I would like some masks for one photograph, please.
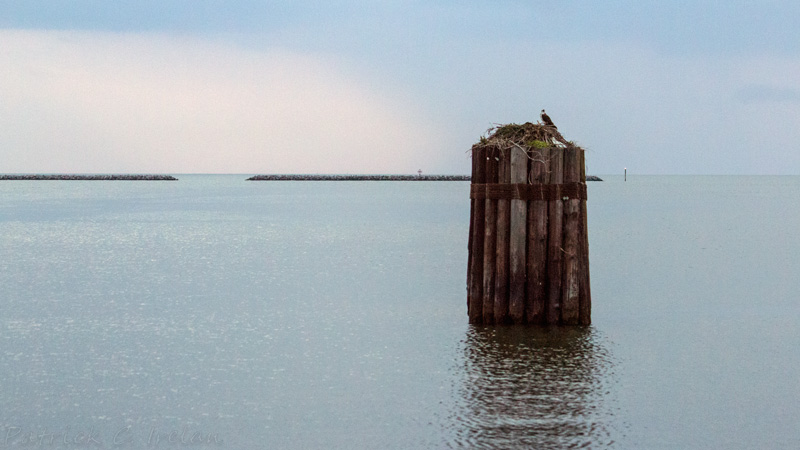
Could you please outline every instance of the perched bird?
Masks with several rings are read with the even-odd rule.
[[[544,108],[541,112],[541,117],[542,121],[546,126],[550,126],[557,130],[557,128],[552,121],[550,117],[546,114]]]

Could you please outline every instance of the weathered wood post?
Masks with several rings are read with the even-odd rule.
[[[591,323],[591,298],[590,294],[584,150],[566,141],[553,126],[527,123],[523,125],[512,124],[498,127],[472,147],[473,164],[471,192],[471,207],[467,281],[469,322],[473,324],[587,325]]]
[[[468,311],[470,323],[481,323],[482,319],[483,277],[483,257],[485,226],[485,216],[484,199],[474,197],[471,201],[471,210],[469,252],[468,287]],[[472,153],[472,183],[480,185],[486,183],[485,170],[486,151],[482,148],[475,148]]]

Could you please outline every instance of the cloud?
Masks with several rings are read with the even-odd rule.
[[[788,56],[672,55],[643,44],[604,42],[572,43],[543,39],[539,41],[521,41],[504,43],[488,42],[469,53],[453,56],[452,65],[462,68],[460,79],[473,81],[457,85],[460,92],[447,92],[452,101],[447,102],[471,117],[463,123],[480,123],[536,120],[540,109],[545,108],[567,138],[586,146],[590,151],[587,157],[589,173],[619,173],[624,166],[639,173],[664,174],[696,173],[705,174],[732,173],[799,173],[800,154],[793,150],[800,139],[800,129],[796,124],[800,111],[800,103],[788,101],[800,88],[800,59]],[[758,103],[744,103],[739,94],[755,85],[770,86],[770,92],[760,91]]]
[[[413,29],[408,39],[381,40],[369,34],[324,47],[299,42],[293,37],[314,34],[309,27],[290,32],[279,47],[269,35],[208,38],[150,33],[0,31],[0,156],[4,172],[169,172],[264,173],[279,172],[354,173],[416,172],[469,173],[468,148],[494,123],[534,121],[545,107],[567,137],[589,148],[589,173],[617,173],[622,166],[636,173],[797,173],[800,169],[800,153],[793,151],[800,137],[796,119],[800,114],[800,59],[787,55],[676,55],[642,43],[599,41],[562,41],[555,37],[488,36],[460,42],[456,38],[423,40]]]
[[[429,149],[444,145],[426,112],[400,91],[360,77],[340,61],[324,56],[278,49],[250,50],[222,42],[162,34],[0,30],[0,132],[3,172],[160,172],[183,173],[378,173],[413,172],[420,168],[441,168],[441,162]]]

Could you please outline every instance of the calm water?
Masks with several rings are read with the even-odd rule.
[[[467,182],[245,182],[245,176],[182,176],[178,182],[99,182],[8,181],[0,183],[0,448],[121,448],[338,449],[479,448],[800,448],[800,211],[800,177],[615,177],[589,185],[589,228],[594,325],[590,328],[537,330],[511,327],[472,327],[467,324],[465,287],[469,206]]]

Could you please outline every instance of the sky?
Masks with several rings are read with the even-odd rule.
[[[469,174],[471,145],[496,124],[535,122],[544,108],[566,138],[586,148],[588,174],[685,174],[800,174],[800,3],[792,0],[730,1],[565,0],[561,1],[396,1],[116,0],[0,0],[0,173],[392,173]]]

